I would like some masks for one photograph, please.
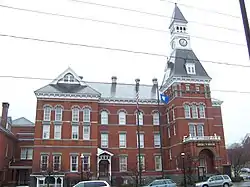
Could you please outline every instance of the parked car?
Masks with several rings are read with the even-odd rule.
[[[170,179],[159,179],[155,180],[146,186],[143,187],[151,187],[149,186],[158,187],[177,187],[176,183],[174,182]]]
[[[92,180],[90,181],[82,181],[73,186],[74,187],[111,187],[106,181],[102,180]]]
[[[216,175],[209,177],[206,181],[197,183],[196,184],[195,186],[198,187],[226,187],[232,186],[233,184],[230,177],[227,175]]]

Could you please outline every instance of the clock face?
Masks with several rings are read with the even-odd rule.
[[[180,39],[179,41],[180,45],[184,47],[187,46],[187,40],[183,39]]]

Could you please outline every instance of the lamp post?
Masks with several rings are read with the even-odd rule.
[[[80,157],[81,161],[81,181],[83,181],[83,167],[84,155],[82,153]]]
[[[186,178],[185,165],[185,153],[183,152],[182,151],[181,156],[183,163],[183,168],[184,182],[184,187],[186,187]]]

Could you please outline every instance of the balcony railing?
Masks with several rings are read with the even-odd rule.
[[[191,135],[187,137],[188,136],[184,136],[183,141],[185,143],[189,142],[204,141],[210,142],[219,141],[221,140],[221,137],[216,135],[215,133],[213,136],[191,136]]]

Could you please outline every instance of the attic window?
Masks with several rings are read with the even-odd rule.
[[[71,74],[67,74],[65,75],[63,80],[65,81],[63,82],[75,82],[74,76]]]
[[[186,64],[186,70],[188,74],[196,74],[195,68],[195,64],[193,63],[188,63],[190,64]]]

